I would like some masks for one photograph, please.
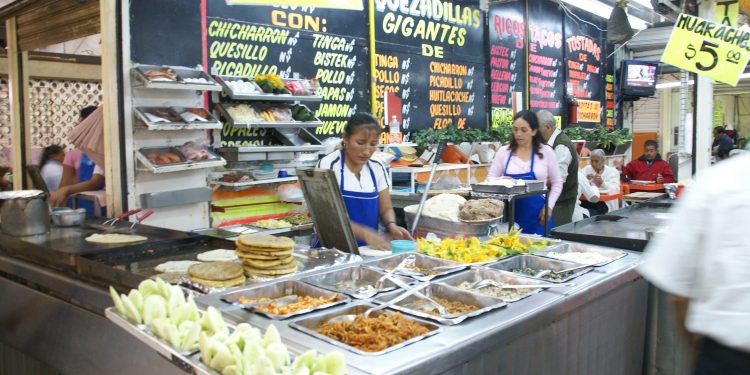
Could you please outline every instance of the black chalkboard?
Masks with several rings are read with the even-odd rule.
[[[578,124],[599,125],[605,117],[605,90],[606,60],[606,36],[604,32],[606,25],[592,17],[581,15],[576,18],[564,17],[565,41],[564,50],[565,54],[566,86],[566,94],[571,98],[597,102],[601,105],[600,120],[596,122],[578,119]]]
[[[563,45],[562,14],[556,3],[544,0],[529,2],[528,7],[528,25],[527,29],[528,47],[528,74],[529,108],[534,111],[545,109],[549,111],[559,119],[564,125],[564,118],[565,100],[564,96]]]
[[[526,50],[525,37],[526,33],[525,16],[525,2],[521,1],[491,4],[488,18],[489,32],[488,76],[490,84],[489,89],[490,93],[491,123],[492,127],[512,124],[512,92],[521,92],[522,103],[526,103],[527,99],[526,74]],[[522,104],[517,106],[519,110],[523,108]]]
[[[347,120],[355,111],[369,111],[369,62],[367,34],[366,12],[356,11],[298,7],[250,6],[231,6],[222,1],[208,2],[206,27],[208,62],[209,71],[213,74],[252,77],[258,74],[274,73],[284,78],[293,78],[295,73],[301,78],[318,78],[324,100],[320,103],[306,103],[325,124],[313,130],[318,139],[340,135]],[[269,142],[270,131],[240,131],[226,125],[222,135],[222,145],[255,145]]]
[[[193,67],[202,63],[201,22],[200,0],[130,0],[130,32],[131,60],[136,63]]]
[[[451,3],[434,2],[435,9],[430,12],[417,8],[404,7],[398,3],[375,1],[375,29],[377,57],[376,70],[376,103],[372,113],[385,122],[383,102],[384,91],[394,92],[401,101],[402,128],[404,139],[408,141],[411,131],[428,128],[443,128],[452,125],[462,128],[470,127],[483,129],[487,127],[487,81],[485,75],[485,58],[479,51],[485,51],[485,40],[486,14],[479,9],[479,1],[466,1]]]

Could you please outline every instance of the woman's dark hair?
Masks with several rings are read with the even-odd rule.
[[[95,106],[88,106],[83,108],[82,108],[79,113],[81,121],[82,120],[86,118],[98,108]]]
[[[363,128],[374,131],[379,135],[382,130],[378,120],[371,114],[366,112],[358,112],[351,116],[347,122],[344,128],[344,134],[350,136],[355,133],[359,130]]]
[[[39,166],[39,168],[41,168],[49,161],[51,157],[65,150],[62,146],[54,144],[55,145],[51,145],[44,148]]]
[[[536,153],[540,159],[543,159],[543,155],[541,151],[541,148],[544,143],[544,140],[539,129],[539,123],[536,114],[530,111],[524,110],[515,115],[513,118],[513,122],[519,119],[523,119],[529,124],[532,131],[535,130],[537,131],[532,140],[532,148]],[[511,153],[515,152],[518,146],[514,136],[511,136],[510,141],[510,145]]]

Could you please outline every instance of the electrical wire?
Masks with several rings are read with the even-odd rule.
[[[574,22],[578,22],[579,21],[590,25],[602,32],[606,32],[608,30],[599,28],[598,26],[592,23],[582,19],[573,13],[567,7],[562,1],[563,0],[557,0],[557,2],[563,10],[566,15],[570,18],[574,20]]]

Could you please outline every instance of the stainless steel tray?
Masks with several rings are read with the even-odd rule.
[[[473,283],[482,280],[488,279],[493,280],[502,284],[511,284],[515,285],[522,284],[531,284],[536,285],[549,283],[538,281],[534,279],[521,276],[513,273],[481,267],[477,267],[465,272],[442,279],[439,283],[445,284],[454,287],[473,293],[491,296],[482,292],[482,289],[478,290],[471,290],[462,288],[458,286],[465,282]],[[509,298],[504,298],[500,297],[504,302],[509,303],[520,301],[542,291],[541,287],[534,289],[527,289],[527,293],[517,297]],[[508,291],[513,291],[513,289],[508,289]]]
[[[295,120],[287,121],[273,121],[259,120],[255,121],[239,120],[233,118],[227,109],[223,104],[217,104],[216,107],[229,122],[236,128],[277,128],[281,129],[284,128],[288,129],[305,128],[313,128],[323,125],[322,121],[318,119],[314,121],[299,121]],[[254,109],[260,113],[260,110],[256,105]]]
[[[534,253],[536,255],[566,262],[577,263],[577,262],[557,258],[547,255],[552,252],[561,253],[570,253],[574,252],[587,253],[598,253],[605,257],[609,258],[609,260],[590,265],[596,267],[601,267],[628,255],[625,251],[601,248],[596,246],[586,244],[574,243],[561,243],[560,245],[548,248]]]
[[[253,299],[264,298],[277,298],[293,294],[300,296],[322,297],[327,298],[336,295],[334,302],[312,308],[299,310],[289,314],[281,315],[271,314],[259,309],[251,309],[252,312],[263,315],[275,320],[283,320],[288,318],[331,307],[340,304],[347,303],[351,300],[346,296],[294,280],[288,280],[268,285],[239,290],[222,295],[221,299],[226,302],[235,305],[242,305],[239,301],[240,297]]]
[[[445,325],[456,325],[471,317],[481,315],[495,309],[507,306],[505,302],[500,299],[479,294],[472,293],[461,289],[438,283],[427,285],[420,290],[423,294],[429,297],[435,296],[452,301],[456,301],[471,305],[478,307],[479,309],[452,317],[442,317],[424,312],[411,307],[411,304],[425,302],[416,296],[412,295],[397,303],[389,307],[399,311],[423,318],[433,320]],[[396,291],[382,295],[374,300],[375,303],[382,304],[386,303],[402,294],[402,291]]]
[[[188,357],[198,352],[199,348],[191,351],[182,351],[173,347],[169,343],[153,334],[150,329],[150,328],[142,324],[136,325],[118,313],[113,307],[105,308],[105,317],[131,334],[166,358],[170,358],[175,355],[183,357]]]
[[[451,238],[459,236],[470,237],[474,236],[479,237],[491,236],[500,232],[500,223],[502,218],[498,218],[482,223],[453,222],[422,215],[415,232],[415,237],[425,237],[428,233],[432,233],[441,238]],[[411,205],[404,208],[404,213],[407,227],[411,227],[416,215],[416,209],[419,205]]]
[[[253,81],[253,77],[231,76],[219,76],[215,76],[217,82],[222,85],[224,90],[231,98],[239,100],[252,100],[275,101],[322,101],[322,96],[318,95],[303,95],[283,94],[278,94],[264,93],[257,84]],[[257,93],[242,93],[236,92],[229,87],[228,82],[237,80],[244,80],[251,83],[257,87],[259,92]],[[303,81],[303,79],[283,79],[284,83],[292,81]]]
[[[563,261],[534,256],[532,255],[522,254],[514,257],[503,260],[488,266],[489,268],[511,272],[513,269],[524,268],[531,268],[538,271],[550,269],[551,270],[562,270],[579,266],[577,263]],[[590,267],[575,271],[571,274],[559,280],[555,280],[544,278],[536,278],[532,276],[520,273],[514,273],[522,276],[553,283],[565,283],[592,270]]]
[[[161,168],[176,165],[187,163],[188,159],[184,155],[179,149],[179,147],[143,147],[138,150],[139,153],[148,160],[150,161],[147,156],[149,152],[153,152],[162,153],[171,152],[175,154],[180,157],[181,161],[177,162],[158,164],[151,162],[154,168],[158,169]]]
[[[360,266],[354,266],[321,274],[305,277],[299,280],[325,289],[327,289],[346,294],[357,299],[369,299],[380,293],[394,290],[399,287],[389,280],[385,279],[382,284],[382,288],[373,290],[373,293],[360,294],[353,288],[348,288],[335,285],[343,281],[355,281],[354,287],[359,287],[374,286],[377,281],[385,274],[377,270]],[[407,284],[412,284],[414,281],[410,278],[394,275],[392,276]]]
[[[363,263],[364,266],[374,268],[383,271],[389,271],[395,267],[406,257],[412,255],[416,257],[415,266],[424,270],[429,270],[436,267],[445,266],[456,266],[456,268],[427,273],[417,271],[415,272],[397,272],[403,276],[407,276],[420,281],[427,281],[463,270],[469,266],[458,262],[440,259],[417,253],[410,252],[406,253],[402,253],[389,256]]]
[[[496,185],[471,184],[472,191],[476,192],[496,194],[516,194],[525,193],[527,188],[526,185],[520,185],[509,187],[508,186]]]
[[[146,65],[140,65],[132,69],[133,74],[137,80],[141,82],[146,88],[165,89],[197,90],[214,91],[221,91],[221,86],[214,81],[208,74],[200,70],[192,68],[168,66]],[[154,69],[163,69],[170,68],[177,76],[177,81],[154,81],[148,78],[145,74],[146,71]],[[185,82],[184,78],[202,78],[206,80],[206,83]]]
[[[430,322],[406,316],[404,318],[418,322],[430,330],[430,332],[420,336],[415,337],[400,343],[377,352],[369,352],[361,350],[317,332],[316,329],[329,320],[337,316],[352,314],[363,314],[367,309],[376,306],[368,303],[359,302],[342,308],[325,312],[296,320],[290,323],[290,327],[331,344],[345,349],[357,354],[364,356],[377,356],[394,351],[434,335],[442,331],[441,327]],[[377,317],[387,312],[381,310],[370,313],[370,317]]]
[[[526,186],[526,192],[530,192],[541,191],[546,189],[546,181],[540,180],[527,180],[526,182],[525,180]]]

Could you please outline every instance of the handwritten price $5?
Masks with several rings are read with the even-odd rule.
[[[710,41],[704,40],[698,51],[692,43],[687,45],[687,50],[684,55],[689,61],[697,57],[700,52],[701,55],[699,58],[703,61],[696,61],[695,64],[696,68],[702,71],[708,71],[714,69],[718,64],[720,59],[717,52],[719,45]],[[742,58],[742,54],[737,51],[729,50],[726,54],[725,60],[730,63],[735,64],[739,64],[740,59]],[[709,61],[708,65],[702,63],[705,61]],[[707,55],[708,59],[705,56]]]

